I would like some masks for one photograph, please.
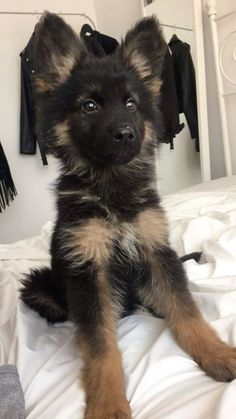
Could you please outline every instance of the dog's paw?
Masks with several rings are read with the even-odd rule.
[[[199,363],[203,370],[210,376],[217,381],[229,382],[236,378],[236,348],[232,348],[224,344],[221,345],[221,346],[215,349],[212,353],[205,356],[201,359]]]
[[[110,403],[109,405],[97,402],[97,403],[88,404],[86,410],[84,419],[132,419],[130,408],[128,402],[123,402],[119,405],[116,401],[114,404]]]

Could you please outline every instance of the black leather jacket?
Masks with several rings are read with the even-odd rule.
[[[36,154],[36,144],[38,144],[40,151],[43,165],[48,165],[47,160],[45,152],[43,146],[42,142],[36,137],[35,130],[35,117],[33,99],[32,90],[32,86],[31,77],[35,72],[33,56],[34,33],[33,33],[25,49],[20,53],[21,61],[21,100],[20,123],[20,154]]]
[[[174,70],[172,54],[170,52],[168,48],[167,50],[164,61],[162,73],[161,77],[162,81],[161,95],[160,100],[160,108],[162,113],[163,121],[163,138],[160,142],[168,143],[170,144],[170,148],[174,150],[173,140],[176,136],[184,127],[184,123],[180,124],[179,111]]]
[[[187,43],[183,42],[174,34],[169,43],[169,46],[172,53],[177,93],[178,101],[179,113],[184,113],[191,133],[191,137],[196,139],[196,150],[199,151],[199,141],[198,122],[197,105],[196,90],[195,71],[190,51],[190,47]]]

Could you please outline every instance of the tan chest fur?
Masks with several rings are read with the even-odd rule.
[[[75,264],[81,264],[90,260],[94,261],[98,265],[102,265],[108,261],[112,253],[115,244],[119,244],[124,256],[133,259],[137,258],[141,248],[144,253],[151,252],[158,247],[165,245],[167,242],[168,233],[167,224],[164,212],[160,209],[146,209],[140,212],[132,222],[123,222],[119,223],[115,217],[108,220],[95,217],[88,220],[78,226],[64,230],[62,238],[63,242],[63,247],[70,260]]]

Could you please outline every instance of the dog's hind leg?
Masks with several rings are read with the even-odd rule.
[[[29,306],[32,309],[38,312],[41,316],[46,318],[50,322],[54,323],[57,322],[61,322],[67,320],[67,309],[66,304],[59,295],[57,288],[53,282],[52,277],[53,274],[50,268],[33,269],[30,274],[26,275],[22,282],[23,286],[20,292],[21,294],[21,298],[25,304]]]
[[[161,312],[166,320],[177,342],[186,352],[190,354],[206,373],[218,381],[230,381],[236,378],[236,349],[229,346],[219,339],[215,331],[206,323],[196,305],[187,287],[187,279],[181,263],[175,252],[167,246],[161,248],[157,246],[157,250],[150,256],[150,263],[152,274],[149,280],[143,283],[138,284],[138,291],[139,297],[144,305],[151,307],[153,311],[157,313]]]

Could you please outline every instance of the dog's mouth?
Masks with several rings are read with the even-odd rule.
[[[93,161],[97,163],[102,163],[100,164],[110,166],[115,165],[121,165],[129,163],[132,160],[137,156],[138,152],[138,150],[132,150],[127,151],[123,150],[122,151],[97,153],[99,152],[93,153],[86,153],[88,158]]]
[[[141,144],[137,144],[132,149],[124,148],[118,150],[110,149],[109,150],[101,147],[101,145],[98,147],[85,148],[83,151],[84,156],[92,162],[99,164],[103,166],[122,165],[127,164],[136,157],[139,153],[141,148]]]
[[[121,153],[111,156],[111,160],[113,160],[113,164],[125,164],[131,161],[136,155],[136,153],[134,152],[128,154],[123,152],[124,153]]]
[[[99,160],[108,165],[120,165],[129,163],[132,159],[136,157],[137,153],[137,152],[134,151],[130,152],[121,151],[123,152],[109,153],[103,156]]]

